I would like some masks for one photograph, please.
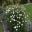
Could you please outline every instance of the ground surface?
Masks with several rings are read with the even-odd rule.
[[[0,32],[3,32],[3,27],[1,22],[0,25]]]

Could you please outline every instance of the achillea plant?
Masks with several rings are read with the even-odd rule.
[[[7,14],[7,19],[8,27],[10,31],[11,32],[11,31],[14,32],[25,32],[25,27],[24,29],[25,25],[25,14],[24,10],[26,9],[23,9],[24,7],[17,6],[19,7],[15,6],[17,7],[14,6],[12,7],[10,7],[6,10]]]

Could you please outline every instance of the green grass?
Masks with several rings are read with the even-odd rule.
[[[3,32],[3,27],[1,22],[0,25],[0,32]]]
[[[32,4],[28,4],[30,5],[24,5],[26,9],[27,14],[28,14],[30,19],[32,19]]]

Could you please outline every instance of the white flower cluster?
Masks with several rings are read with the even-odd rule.
[[[18,28],[22,29],[19,27],[23,26],[23,24],[21,24],[21,26],[18,24],[17,25],[17,26],[12,27],[17,30],[16,31],[18,30]]]
[[[14,26],[14,29],[16,29],[16,32],[20,26],[21,25],[17,26]]]
[[[24,23],[23,25],[24,21],[25,23],[24,18],[27,18],[23,15],[25,15],[25,11],[24,13],[23,9],[25,10],[24,7],[21,7],[24,9],[17,8],[18,7],[14,8],[10,8],[7,10],[5,10],[9,12],[10,10],[10,20],[9,18],[11,24],[13,21],[13,25],[14,25],[16,26],[13,26],[13,27],[17,32],[18,28],[23,27]],[[28,15],[27,16],[28,18]],[[15,24],[16,22],[16,25]]]

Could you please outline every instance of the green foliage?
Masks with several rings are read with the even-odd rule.
[[[18,8],[20,7],[12,7],[14,8],[9,8],[10,10],[7,15],[7,20],[8,26],[10,31],[15,32],[25,32],[25,27],[24,29],[25,25],[25,18],[24,13],[21,8],[22,7]]]
[[[29,19],[32,20],[32,4],[31,3],[29,4],[24,5],[26,9],[27,14],[29,15]]]

